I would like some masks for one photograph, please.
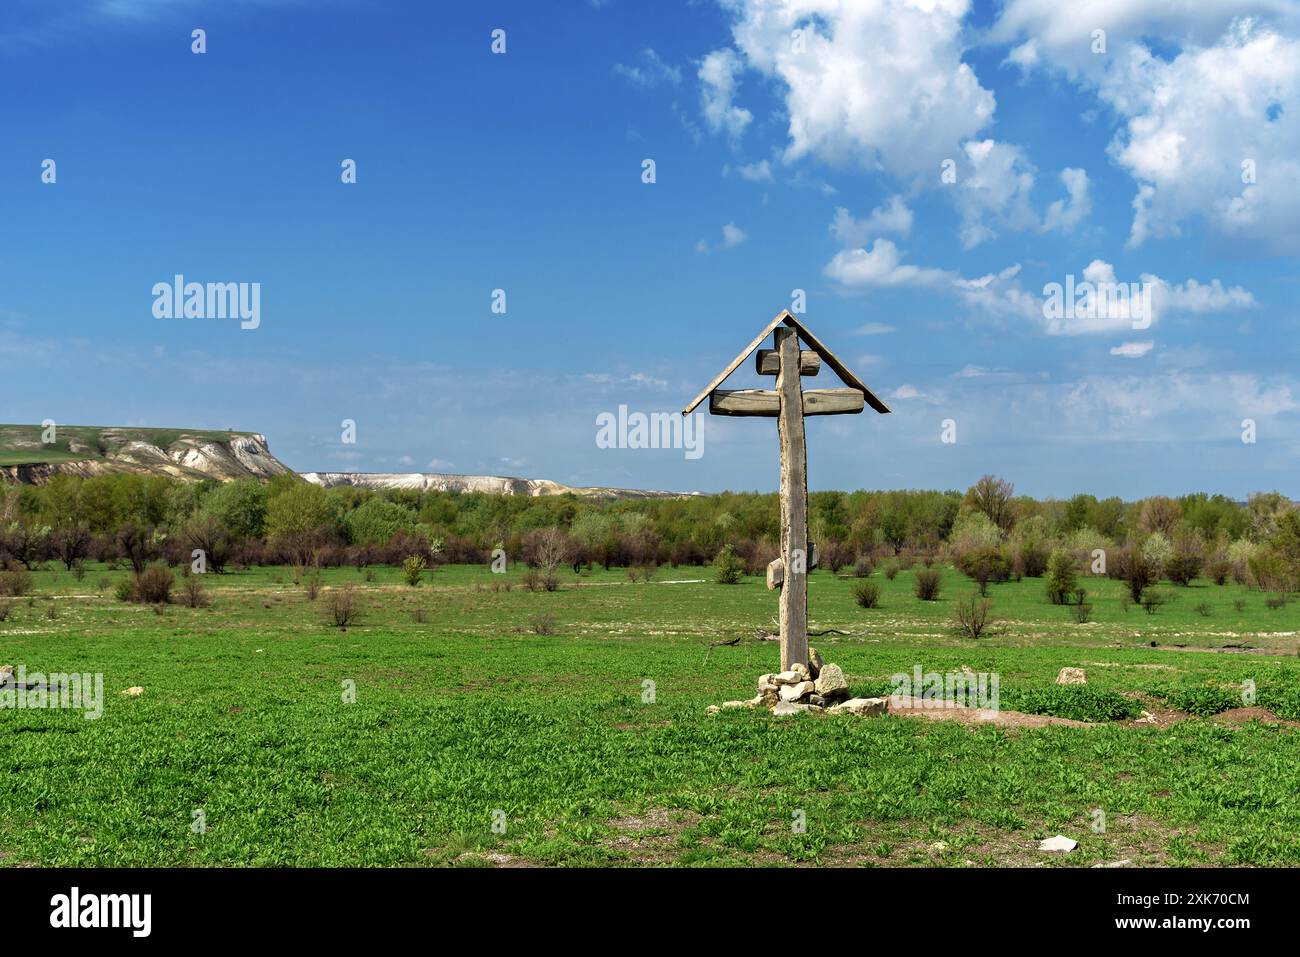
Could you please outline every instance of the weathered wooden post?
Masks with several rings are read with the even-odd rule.
[[[807,463],[804,418],[809,415],[861,413],[868,402],[880,414],[891,411],[851,372],[788,311],[781,312],[751,344],[682,411],[689,416],[707,396],[712,415],[776,417],[778,421],[780,461],[781,557],[768,567],[768,588],[780,588],[781,669],[788,670],[793,663],[808,663],[807,606],[807,571],[816,565],[816,547],[808,541]],[[776,376],[776,390],[722,390],[717,388],[774,332],[774,349],[760,351],[755,365],[759,374]],[[816,376],[824,360],[849,388],[803,391],[801,380],[804,375]],[[801,338],[811,351],[800,350]]]
[[[781,645],[781,668],[786,671],[793,662],[808,663],[807,609],[808,528],[807,521],[807,461],[798,339],[794,329],[787,327],[775,329],[775,347],[780,359],[776,390],[780,398],[778,423],[780,458],[781,559],[786,573],[779,600],[779,614]]]

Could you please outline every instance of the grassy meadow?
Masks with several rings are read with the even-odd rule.
[[[117,601],[114,586],[130,572],[92,564],[81,581],[56,564],[35,573],[33,594],[14,600],[0,628],[0,664],[24,665],[28,672],[103,672],[104,717],[89,721],[76,711],[0,709],[0,866],[430,866],[628,865],[1083,866],[1128,859],[1135,865],[1300,865],[1300,605],[1268,608],[1261,592],[1197,581],[1154,614],[1124,603],[1122,583],[1088,578],[1089,623],[1048,602],[1041,578],[989,586],[998,629],[980,640],[960,638],[948,627],[953,601],[974,586],[948,567],[939,601],[918,601],[910,569],[891,581],[876,569],[880,607],[860,609],[851,595],[856,580],[819,569],[810,576],[811,629],[845,631],[812,639],[826,661],[840,663],[856,693],[885,693],[894,672],[971,670],[999,673],[1003,708],[1091,718],[1097,699],[1124,702],[1127,715],[1082,726],[998,727],[917,718],[808,715],[777,719],[761,709],[704,714],[708,705],[753,696],[756,677],[778,667],[778,645],[755,637],[775,630],[776,596],[758,579],[718,586],[708,568],[660,568],[654,581],[632,583],[621,570],[562,575],[559,591],[533,593],[520,586],[523,568],[494,576],[486,567],[444,566],[409,588],[395,568],[328,568],[315,601],[286,567],[205,576],[209,607],[143,606]],[[362,616],[344,631],[328,618],[329,594],[348,583],[355,585]],[[1069,856],[1041,854],[1036,843],[1059,832],[1081,842]],[[1055,676],[1063,666],[1086,668],[1087,690],[1057,689]],[[1245,680],[1257,687],[1256,711],[1238,712]],[[1158,716],[1156,725],[1132,720],[1144,709]]]

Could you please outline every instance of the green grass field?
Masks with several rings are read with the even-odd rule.
[[[661,569],[655,583],[630,584],[622,572],[566,573],[557,593],[531,593],[484,568],[446,567],[411,589],[394,569],[331,569],[314,604],[285,568],[206,576],[211,607],[154,609],[115,601],[112,585],[126,573],[91,565],[83,582],[61,569],[36,572],[34,596],[17,599],[0,629],[0,661],[40,672],[103,672],[106,710],[99,721],[68,711],[0,710],[0,864],[18,865],[655,865],[1080,866],[1125,859],[1137,865],[1300,865],[1300,740],[1294,725],[1208,714],[1236,703],[1243,680],[1256,683],[1259,707],[1286,721],[1300,720],[1297,605],[1271,610],[1259,592],[1198,582],[1154,615],[1123,605],[1118,582],[1087,580],[1095,621],[1078,625],[1068,609],[1047,604],[1041,579],[991,586],[999,633],[974,642],[949,631],[950,600],[973,586],[948,568],[940,602],[918,602],[907,570],[890,583],[877,571],[882,607],[864,611],[851,600],[852,581],[818,570],[809,579],[812,628],[848,631],[812,641],[862,692],[880,691],[894,671],[970,669],[1000,674],[1003,709],[1046,699],[1062,666],[1085,667],[1091,691],[1125,693],[1163,717],[1159,726],[1119,719],[1085,727],[991,727],[917,718],[810,715],[778,719],[759,709],[704,715],[709,704],[752,696],[756,677],[777,667],[778,645],[752,639],[772,626],[777,600],[756,578],[731,587],[712,584],[710,569]],[[359,623],[343,632],[326,622],[327,589],[355,582],[365,609]],[[1081,842],[1069,857],[1040,854],[1036,842],[1060,832]],[[554,635],[529,631],[540,615],[554,617]],[[706,642],[739,638],[739,646],[706,648]],[[345,682],[355,682],[356,703],[344,703]],[[654,682],[655,702],[643,704],[645,681]],[[207,831],[191,827],[201,809]]]

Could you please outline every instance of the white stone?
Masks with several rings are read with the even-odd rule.
[[[813,682],[809,681],[804,681],[797,684],[782,686],[779,693],[782,700],[788,702],[797,701],[802,698],[813,693],[815,686]]]
[[[1058,685],[1087,684],[1086,674],[1085,670],[1080,668],[1066,667],[1059,672],[1056,682]]]
[[[862,716],[878,716],[883,715],[887,712],[889,699],[881,696],[876,698],[854,698],[831,707],[827,713],[834,714],[852,714]]]
[[[1061,835],[1058,835],[1040,842],[1039,850],[1046,852],[1059,852],[1068,853],[1073,851],[1078,845],[1077,841]]]
[[[849,688],[846,678],[838,665],[832,663],[824,665],[815,684],[816,693],[829,700],[837,700],[849,698]]]

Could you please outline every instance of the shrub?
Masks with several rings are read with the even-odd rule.
[[[329,613],[334,625],[344,632],[350,624],[354,624],[360,615],[359,603],[356,597],[354,586],[350,582],[339,589],[331,590],[328,595],[327,605]]]
[[[1202,561],[1201,556],[1192,550],[1177,550],[1165,563],[1165,574],[1174,584],[1185,587],[1189,585],[1200,572]]]
[[[714,561],[715,575],[715,581],[719,584],[732,585],[740,583],[744,569],[743,560],[738,557],[733,546],[728,543],[717,555]]]
[[[891,581],[894,581],[900,570],[899,564],[895,561],[892,561],[885,566],[884,574],[887,579]]]
[[[0,599],[0,622],[6,621],[9,617],[12,611],[14,602],[10,599]]]
[[[406,557],[403,562],[402,569],[403,579],[408,586],[417,587],[420,583],[424,571],[427,566],[426,560],[422,555],[414,554]]]
[[[1049,688],[1017,692],[1008,690],[1001,693],[1001,705],[1014,710],[1087,722],[1101,722],[1137,718],[1141,709],[1139,703],[1116,692],[1099,690],[1085,685],[1054,685]]]
[[[1173,546],[1165,534],[1159,531],[1154,531],[1141,546],[1141,553],[1143,558],[1150,567],[1153,576],[1157,580],[1165,573],[1166,565],[1173,557]]]
[[[555,626],[555,616],[547,614],[543,614],[532,617],[529,622],[529,630],[534,634],[540,636],[549,636],[553,634]]]
[[[52,603],[46,606],[46,618],[52,621],[58,618],[57,606]]]
[[[992,624],[990,600],[978,594],[972,594],[964,598],[959,598],[954,603],[951,624],[953,629],[959,636],[978,640]]]
[[[1232,573],[1232,566],[1225,558],[1217,557],[1210,560],[1205,567],[1206,577],[1210,579],[1217,585],[1221,586],[1225,585],[1228,578]]]
[[[128,578],[122,578],[116,584],[114,590],[115,596],[118,601],[125,602],[133,601],[133,594],[132,581]]]
[[[1156,567],[1140,550],[1132,546],[1127,546],[1117,551],[1116,558],[1109,569],[1111,575],[1124,581],[1128,589],[1129,597],[1133,603],[1141,603],[1144,591],[1157,582],[1158,576]]]
[[[531,592],[536,592],[542,589],[542,574],[538,569],[530,568],[526,570],[522,579],[522,584]]]
[[[1284,608],[1287,603],[1287,599],[1282,596],[1271,596],[1265,600],[1266,607],[1271,610],[1278,610]]]
[[[80,582],[84,580],[86,576],[86,567],[85,560],[81,558],[77,558],[74,562],[71,569],[73,575],[76,581]]]
[[[626,574],[627,580],[631,583],[650,583],[654,579],[657,569],[656,565],[650,564],[629,566],[626,570]]]
[[[165,604],[171,601],[171,592],[175,582],[174,574],[164,563],[156,562],[147,566],[130,582],[131,600],[143,604]]]
[[[1050,556],[1046,571],[1046,592],[1052,604],[1065,604],[1068,598],[1076,589],[1076,578],[1073,561],[1071,554],[1063,549],[1056,549]]]
[[[315,567],[303,577],[303,584],[308,600],[314,602],[319,595],[322,588],[322,574],[319,567]]]
[[[1246,604],[1245,600],[1241,599],[1235,599],[1234,602],[1234,607],[1235,611],[1239,612],[1244,612],[1246,608]]]
[[[1140,602],[1144,610],[1150,615],[1154,615],[1159,608],[1168,602],[1169,596],[1158,590],[1149,588],[1143,594]]]
[[[853,575],[857,578],[867,578],[872,574],[873,566],[871,559],[865,556],[861,556],[855,561]]]
[[[879,603],[879,586],[874,582],[863,580],[854,584],[852,591],[854,599],[859,606],[865,609],[877,608]]]
[[[0,596],[19,597],[25,595],[30,591],[32,584],[32,577],[30,572],[24,567],[17,566],[9,570],[0,572]]]
[[[1082,624],[1087,623],[1091,620],[1092,604],[1086,601],[1086,590],[1079,588],[1074,593],[1074,600],[1072,605],[1074,617],[1076,622]]]
[[[961,552],[958,559],[958,568],[977,583],[981,595],[986,595],[989,581],[1005,582],[1010,576],[1011,564],[998,546],[981,546]]]
[[[923,569],[916,572],[914,587],[914,591],[918,599],[925,601],[933,601],[938,599],[941,585],[941,572],[936,569]]]
[[[1014,563],[1014,567],[1022,576],[1035,578],[1040,577],[1045,573],[1050,555],[1046,546],[1038,540],[1020,542],[1016,547]]]
[[[183,578],[180,602],[185,606],[194,609],[205,607],[209,604],[210,600],[198,576],[190,574]]]
[[[1195,610],[1203,617],[1208,617],[1212,614],[1213,608],[1206,602],[1200,602],[1195,606]]]

